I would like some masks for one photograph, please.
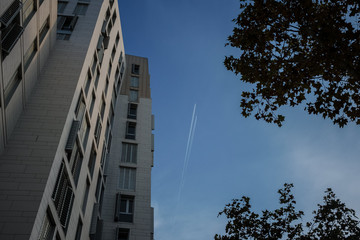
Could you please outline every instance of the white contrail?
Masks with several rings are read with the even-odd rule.
[[[181,195],[184,183],[185,175],[185,174],[189,161],[192,147],[194,135],[196,127],[197,120],[196,111],[196,104],[194,104],[193,112],[192,117],[189,133],[186,149],[185,153],[183,167],[180,182],[178,193],[178,196],[176,205],[175,212],[174,216],[176,216],[176,212],[181,198]]]

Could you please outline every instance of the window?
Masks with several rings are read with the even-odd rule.
[[[7,106],[12,98],[20,83],[22,79],[21,72],[21,64],[16,70],[12,77],[11,78],[9,82],[5,88],[5,94],[4,92],[5,102],[5,106]]]
[[[104,140],[103,145],[101,157],[100,163],[101,167],[103,170],[104,171],[106,163],[108,153],[107,148],[105,141]]]
[[[117,96],[115,85],[114,88],[112,92],[112,97],[111,101],[112,103],[112,107],[115,107],[116,106],[116,102]]]
[[[36,10],[35,0],[23,0],[23,24],[25,27],[30,20],[34,14]]]
[[[93,109],[95,104],[96,98],[96,96],[94,92],[93,91],[90,105],[89,114],[90,112],[90,116],[92,116]]]
[[[110,122],[110,125],[113,126],[114,116],[114,114],[113,107],[110,107],[109,110],[108,118]]]
[[[106,96],[108,91],[109,85],[109,79],[107,76],[106,80],[105,89],[104,88],[105,96]]]
[[[100,76],[100,72],[99,69],[97,69],[96,74],[95,80],[94,85],[95,83],[95,88],[97,88]]]
[[[82,162],[83,160],[82,152],[81,154],[78,144],[76,143],[74,147],[74,149],[70,159],[69,160],[69,164],[71,168],[71,173],[72,173],[75,184],[76,185],[77,185],[80,174]]]
[[[85,151],[89,134],[90,126],[90,124],[87,118],[85,117],[83,121],[82,122],[79,133],[80,140],[82,141],[82,145],[84,150]]]
[[[40,45],[44,39],[46,35],[49,30],[49,16],[45,21],[40,29],[39,35],[39,39]]]
[[[102,176],[100,170],[99,171],[97,182],[95,196],[97,202],[99,202],[100,198],[100,193],[102,185]]]
[[[120,55],[119,62],[121,66],[123,59],[123,52],[121,52]]]
[[[68,2],[66,1],[58,1],[58,13],[63,13],[65,9]]]
[[[55,224],[53,218],[52,218],[50,210],[48,209],[44,217],[41,227],[39,235],[38,240],[52,240],[53,238],[54,233],[55,229]]]
[[[119,188],[123,190],[130,190],[134,191],[135,190],[136,180],[136,169],[134,168],[124,167],[120,167],[120,171]]]
[[[132,76],[130,82],[130,87],[133,87],[138,88],[139,86],[139,77]]]
[[[31,62],[35,55],[37,51],[37,38],[34,39],[34,40],[27,50],[24,56],[24,71],[26,71]]]
[[[122,147],[121,162],[132,163],[136,163],[137,161],[137,146],[136,144],[126,143],[122,143]]]
[[[76,7],[75,8],[73,13],[76,15],[85,15],[88,7],[88,4],[84,3],[77,3]]]
[[[132,64],[132,73],[135,74],[139,75],[140,70],[140,66],[136,64]]]
[[[130,94],[129,101],[132,102],[137,102],[138,100],[138,91],[136,90],[130,90]]]
[[[2,54],[3,59],[8,55],[19,39],[23,31],[23,27],[20,26],[20,15],[19,13],[21,9],[21,2],[18,0],[14,0],[13,2],[0,18],[1,34],[1,44],[3,55]]]
[[[89,121],[85,115],[85,110],[86,106],[85,105],[85,101],[83,97],[81,96],[80,95],[78,102],[75,112],[76,116],[76,118],[81,124],[79,132],[79,137],[82,142],[83,149],[84,149],[85,151],[88,138],[90,127]]]
[[[135,139],[136,129],[136,123],[134,122],[127,122],[126,134],[125,138],[130,139]]]
[[[111,75],[112,65],[111,60],[109,63],[108,74],[109,77]]]
[[[89,160],[88,164],[88,168],[90,173],[91,179],[93,176],[93,174],[95,166],[97,154],[95,150],[95,147],[93,146],[91,151]]]
[[[104,119],[105,108],[106,106],[104,99],[103,98],[101,102],[100,115],[101,113],[101,118]]]
[[[69,40],[72,32],[75,27],[76,23],[78,19],[78,16],[60,16],[59,14],[57,24],[57,39],[62,40]]]
[[[137,117],[137,104],[129,103],[128,106],[128,116],[126,116],[130,119],[136,119]]]
[[[109,21],[108,24],[107,28],[107,32],[109,35],[112,29],[113,25],[111,21]]]
[[[118,32],[116,38],[116,42],[115,40],[116,47],[118,44],[120,39],[119,32]]]
[[[59,30],[65,31],[69,31],[72,32],[75,26],[78,19],[78,17],[76,16],[58,16],[57,28],[59,32]]]
[[[116,12],[117,11],[114,11],[112,17],[112,21],[114,25],[117,17]]]
[[[79,218],[77,228],[75,238],[75,240],[80,240],[81,238],[81,233],[83,224],[80,218],[79,216]]]
[[[86,187],[83,198],[82,209],[83,215],[85,215],[85,210],[86,210],[88,195],[89,193],[90,183],[88,179],[86,182]]]
[[[116,50],[115,45],[112,50],[111,57],[112,61],[113,60],[116,53]]]
[[[92,65],[92,69],[91,67],[92,71],[92,72],[95,76],[95,74],[97,63],[97,57],[95,52],[94,55]]]
[[[89,69],[85,83],[84,92],[85,90],[85,95],[87,96],[91,83],[91,80],[92,78],[90,70]]]
[[[96,125],[94,135],[95,135],[95,139],[98,146],[99,143],[101,132],[102,129],[100,116],[98,116]]]
[[[76,119],[80,121],[81,122],[82,122],[85,112],[85,107],[86,109],[85,102],[82,96],[80,95],[75,111]]]
[[[103,60],[104,54],[104,48],[102,48],[98,51],[99,61],[100,65],[101,65]]]
[[[60,167],[55,185],[52,195],[52,199],[54,203],[56,209],[62,226],[65,231],[67,230],[68,225],[72,208],[73,200],[74,200],[74,196],[68,176],[66,172],[65,166],[64,162],[62,162]]]
[[[117,240],[129,240],[130,230],[131,229],[118,228],[117,231]]]
[[[124,195],[122,195],[118,193],[116,196],[116,198],[115,221],[126,222],[133,222],[134,206],[134,196]]]

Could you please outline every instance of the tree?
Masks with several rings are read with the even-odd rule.
[[[284,188],[279,190],[280,198],[279,198],[281,207],[273,211],[264,210],[261,215],[251,211],[250,199],[244,196],[240,199],[235,199],[224,208],[219,214],[227,216],[228,222],[225,229],[226,235],[220,235],[216,234],[214,240],[237,240],[241,239],[268,240],[286,239],[303,240],[355,240],[360,239],[360,222],[356,216],[354,210],[348,208],[338,199],[331,189],[327,189],[323,204],[318,204],[318,210],[313,212],[314,216],[312,222],[306,222],[305,228],[301,222],[301,217],[305,214],[301,211],[296,211],[295,208],[296,201],[291,193],[292,184],[284,184]]]
[[[228,70],[241,75],[241,81],[248,83],[253,87],[250,91],[243,91],[240,105],[243,117],[249,117],[253,112],[256,119],[261,119],[281,126],[285,117],[278,113],[280,106],[302,106],[310,114],[319,114],[341,127],[345,126],[349,121],[360,125],[360,32],[359,28],[360,4],[359,0],[240,0],[241,13],[233,20],[235,26],[225,45],[240,49],[240,54],[238,58],[231,55],[225,57],[224,64]]]

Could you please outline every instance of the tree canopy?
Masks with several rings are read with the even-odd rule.
[[[240,199],[235,199],[230,203],[226,205],[219,215],[224,215],[229,219],[225,229],[226,235],[220,235],[216,234],[214,240],[238,240],[243,239],[266,240],[290,239],[297,240],[356,240],[360,239],[360,222],[356,216],[355,211],[346,207],[336,196],[331,189],[326,189],[322,204],[318,204],[318,209],[313,212],[314,216],[311,222],[308,222],[303,226],[301,219],[304,213],[295,209],[296,202],[291,192],[292,184],[284,184],[284,187],[277,192],[281,195],[279,199],[281,207],[273,211],[265,210],[260,214],[251,211],[250,198],[244,196]]]
[[[349,121],[360,125],[360,32],[359,27],[360,1],[356,0],[240,0],[240,14],[233,21],[235,25],[233,32],[228,38],[226,45],[239,49],[239,56],[226,56],[224,62],[227,69],[241,75],[241,81],[251,84],[253,88],[249,91],[243,91],[240,105],[243,116],[247,117],[254,113],[254,117],[281,126],[285,117],[279,113],[279,108],[283,106],[295,106],[300,105],[310,114],[318,114],[325,118],[327,118],[340,127],[345,126]]]

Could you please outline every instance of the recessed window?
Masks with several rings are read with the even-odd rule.
[[[95,147],[93,146],[91,151],[89,160],[88,164],[88,168],[90,173],[91,179],[93,176],[93,174],[95,167],[96,160],[97,154],[95,150]]]
[[[137,104],[129,103],[128,106],[128,118],[131,119],[136,119],[137,117]]]
[[[9,82],[5,88],[5,94],[4,92],[5,102],[5,106],[7,106],[12,98],[20,83],[22,79],[21,70],[21,66],[19,66],[11,78]]]
[[[126,134],[125,138],[128,139],[135,139],[136,129],[136,123],[134,122],[127,122]]]
[[[139,75],[140,71],[140,65],[134,64],[132,64],[132,73],[135,74]]]
[[[123,52],[122,53],[121,51],[119,60],[120,66],[122,64],[123,60]]]
[[[107,95],[107,94],[109,86],[109,79],[107,76],[104,90],[105,94],[106,97]]]
[[[119,183],[119,188],[123,190],[130,190],[134,191],[135,190],[136,180],[136,169],[134,168],[124,167],[120,167],[120,171],[119,178],[120,176]]]
[[[134,208],[134,196],[125,195],[117,194],[116,197],[116,206],[115,221],[126,222],[133,222]]]
[[[74,195],[68,175],[66,172],[66,168],[64,162],[62,162],[59,170],[54,189],[52,195],[52,199],[54,203],[56,209],[62,226],[66,233],[72,209],[72,207],[74,199]]]
[[[1,34],[1,38],[2,58],[4,59],[11,51],[19,39],[23,31],[23,27],[20,24],[20,18],[21,2],[18,0],[14,0],[13,2],[8,8],[1,16],[0,18]]]
[[[130,87],[133,87],[138,88],[139,86],[139,77],[132,76],[130,82]]]
[[[104,116],[106,104],[104,100],[105,99],[102,99],[101,104],[100,112],[102,120],[103,118],[104,120]]]
[[[136,144],[126,143],[122,143],[122,149],[121,162],[130,163],[136,163],[137,161],[137,146]]]
[[[98,116],[95,129],[94,135],[97,145],[99,144],[100,137],[102,128],[101,124],[101,120],[100,116]]]
[[[79,218],[77,228],[75,238],[75,240],[79,240],[81,239],[81,235],[82,229],[83,224],[80,218],[79,216]]]
[[[57,39],[62,40],[69,40],[73,30],[74,30],[76,24],[78,19],[78,16],[58,16],[57,27]]]
[[[36,10],[36,1],[32,0],[23,0],[23,24],[25,27],[30,20],[34,14]]]
[[[115,44],[116,42],[116,47],[118,44],[120,39],[119,32],[117,34]]]
[[[130,230],[131,229],[118,228],[117,231],[117,240],[129,240]]]
[[[116,53],[116,50],[115,45],[112,50],[111,59],[113,60]]]
[[[97,182],[95,196],[97,202],[99,202],[100,198],[101,191],[102,187],[102,178],[103,178],[101,174],[100,169],[99,172]]]
[[[35,38],[34,40],[27,50],[24,56],[24,71],[26,71],[31,62],[35,55],[37,51],[37,39]]]
[[[75,111],[76,119],[80,122],[82,122],[85,112],[85,109],[86,107],[84,98],[83,98],[81,94],[79,97]]]
[[[108,120],[109,118],[110,124],[112,127],[113,125],[114,117],[114,113],[112,105],[109,109]]]
[[[69,164],[71,168],[71,173],[72,173],[75,184],[76,185],[77,185],[80,174],[82,162],[83,160],[82,152],[81,154],[78,144],[76,143],[72,152],[71,157],[69,161]]]
[[[47,33],[49,30],[49,16],[45,21],[40,29],[39,36],[39,40],[40,44],[41,44],[47,34]]]
[[[93,91],[91,99],[90,107],[89,111],[91,117],[92,115],[96,99],[96,96],[94,92]]]
[[[91,84],[91,80],[92,78],[90,70],[89,70],[86,78],[84,90],[85,92],[86,97],[87,95]]]
[[[55,230],[55,224],[53,218],[49,209],[48,209],[44,217],[41,227],[38,239],[40,240],[44,240],[53,239],[53,237]]]
[[[100,72],[98,68],[96,71],[95,82],[94,83],[96,88],[97,88],[100,76]]]
[[[90,69],[92,69],[92,73],[95,74],[97,63],[97,57],[95,52],[94,55],[92,64],[92,68]]]
[[[137,102],[138,100],[138,91],[136,90],[130,90],[129,93],[130,93],[129,100],[131,102]]]
[[[85,216],[85,211],[86,209],[88,196],[89,192],[90,184],[89,180],[86,180],[86,188],[83,196],[82,211]]]
[[[67,31],[73,31],[74,28],[78,19],[78,17],[76,16],[58,16],[57,28],[58,30]]]
[[[114,25],[117,17],[116,12],[115,10],[112,16],[112,21]]]
[[[58,1],[58,13],[63,13],[65,9],[68,2],[66,1]]]
[[[77,4],[73,13],[76,15],[85,15],[88,7],[88,4],[86,3],[77,3]]]

